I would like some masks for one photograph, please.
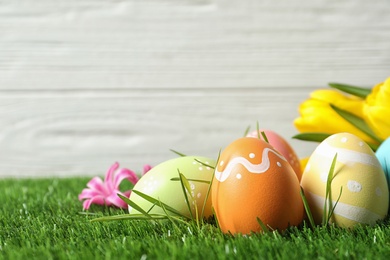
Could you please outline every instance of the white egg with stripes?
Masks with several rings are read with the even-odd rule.
[[[315,221],[319,225],[322,221],[328,176],[335,155],[337,155],[333,176],[331,183],[331,190],[330,197],[334,211],[330,221],[341,227],[351,228],[358,224],[367,224],[371,225],[385,218],[388,211],[389,203],[389,191],[385,175],[379,162],[371,148],[363,141],[355,135],[348,133],[339,133],[331,136],[324,140],[315,150],[311,156],[303,173],[301,184],[303,188]]]

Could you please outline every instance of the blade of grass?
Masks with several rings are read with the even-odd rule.
[[[202,221],[204,217],[204,213],[207,203],[208,199],[210,195],[211,190],[213,181],[214,180],[215,172],[216,167],[214,167],[214,170],[212,175],[211,178],[206,195],[203,203],[201,215],[201,216]],[[221,150],[220,148],[218,155],[217,162],[216,160],[217,164],[220,158]]]
[[[159,199],[159,205],[162,209],[170,222],[172,223],[176,230],[180,230],[179,228],[173,220],[169,215],[164,206]]]
[[[188,179],[186,180],[196,182],[209,184],[210,182],[205,180],[193,179]],[[180,181],[180,177],[174,177],[169,180],[173,181]]]
[[[170,151],[180,156],[181,157],[186,157],[186,155],[182,153],[172,149],[170,149]]]
[[[203,165],[204,166],[212,168],[210,169],[215,169],[215,166],[213,166],[199,160],[200,159],[195,158],[194,160],[199,163]]]
[[[180,181],[183,192],[185,199],[189,212],[190,215],[192,220],[194,220],[194,217],[191,208],[190,202],[188,196],[189,193],[191,197],[192,200],[191,191],[191,189],[190,184],[183,174],[178,169],[178,173],[180,178]]]
[[[332,161],[327,178],[326,186],[325,199],[323,213],[323,217],[322,221],[323,226],[327,225],[328,223],[327,221],[329,218],[330,207],[332,206],[331,191],[331,184],[333,180],[333,177],[336,164],[337,160],[337,153],[336,153]]]
[[[134,202],[132,201],[128,198],[118,193],[117,195],[126,203],[131,207],[139,212],[144,215],[148,217],[150,217],[150,215],[141,207]]]
[[[312,213],[310,209],[310,207],[305,195],[304,196],[304,191],[302,187],[301,188],[300,193],[304,206],[306,213],[309,219],[310,224],[312,228],[315,228],[315,224],[314,219]]]
[[[256,219],[260,226],[263,232],[264,233],[268,235],[272,234],[271,233],[269,229],[267,227],[262,221],[259,217],[256,217]]]
[[[328,83],[329,86],[336,89],[340,90],[344,92],[361,98],[365,98],[370,94],[372,90],[368,88],[359,87],[345,84],[337,83]]]
[[[167,216],[160,214],[150,214],[149,217],[142,214],[120,214],[122,215],[108,216],[96,218],[91,220],[91,222],[99,222],[108,221],[127,220],[159,220],[168,219]]]
[[[131,191],[133,192],[141,197],[146,200],[153,204],[156,204],[158,207],[159,205],[159,200],[156,199],[148,195],[136,190]],[[189,218],[177,210],[162,202],[161,202],[167,210],[181,217],[187,219],[191,219]]]
[[[376,141],[380,143],[384,142],[378,137],[376,135],[367,124],[363,119],[349,112],[339,108],[338,107],[331,104],[332,109],[337,113],[343,118],[354,126],[361,131]]]
[[[265,142],[269,143],[268,139],[264,131],[262,131],[261,134]]]
[[[343,188],[341,185],[340,189],[340,192],[338,198],[335,203],[335,205],[334,205],[329,213],[329,214],[327,222],[328,224],[333,215],[335,209],[341,197]]]
[[[153,204],[149,209],[147,212],[149,214],[151,211],[156,205],[157,204]]]
[[[246,137],[248,134],[250,130],[250,126],[248,126],[245,131],[243,137]]]
[[[214,207],[211,207],[212,212],[214,216],[216,223],[216,225],[220,231],[221,229],[216,213]]]

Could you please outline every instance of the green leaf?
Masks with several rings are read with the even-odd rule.
[[[258,120],[256,125],[257,135],[258,139],[261,139],[260,131],[259,124],[259,123]]]
[[[308,132],[306,133],[304,133],[298,134],[292,137],[294,139],[306,141],[321,142],[327,138],[328,137],[332,135],[333,134]],[[370,147],[373,151],[376,151],[378,148],[379,146],[380,145],[367,142],[366,142]]]
[[[380,143],[384,142],[378,137],[374,133],[363,119],[349,112],[339,108],[338,107],[331,104],[330,105],[334,111],[338,113],[339,115],[358,129],[376,141]]]
[[[307,132],[308,133],[304,133],[298,134],[292,137],[294,139],[302,140],[307,141],[321,142],[331,135],[332,134],[325,133]]]
[[[333,88],[337,89],[344,92],[361,98],[365,98],[371,93],[371,89],[367,88],[360,87],[349,85],[338,83],[329,83],[328,85]]]
[[[132,190],[132,192],[138,195],[144,199],[148,201],[153,204],[156,204],[158,207],[160,203],[160,201],[159,200],[152,197],[148,195],[136,190]],[[161,202],[163,206],[164,204],[165,209],[173,213],[186,219],[191,219],[189,218],[177,210],[166,204],[162,202]]]

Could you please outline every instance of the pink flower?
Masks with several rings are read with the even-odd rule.
[[[106,175],[104,181],[99,177],[94,177],[87,183],[87,187],[80,193],[78,197],[80,201],[84,200],[83,205],[83,210],[88,210],[91,204],[105,205],[110,206],[115,206],[121,208],[127,208],[127,204],[116,194],[120,194],[129,198],[131,190],[126,191],[122,193],[119,189],[120,184],[125,178],[135,185],[138,182],[139,178],[134,172],[128,169],[124,168],[117,170],[119,167],[119,163],[116,162],[111,166]],[[150,165],[145,165],[143,169],[143,175],[147,172],[152,168]]]

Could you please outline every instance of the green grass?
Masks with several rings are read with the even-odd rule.
[[[331,227],[320,227],[313,229],[306,227],[292,228],[283,234],[273,233],[263,235],[239,236],[224,235],[213,224],[205,224],[199,228],[195,225],[176,224],[166,221],[156,223],[144,221],[89,222],[95,217],[106,215],[120,214],[124,211],[103,207],[93,206],[90,211],[96,213],[96,216],[81,215],[82,205],[76,198],[90,178],[71,178],[69,179],[0,180],[0,259],[157,259],[301,259],[364,259],[390,259],[390,221],[387,220],[373,227],[361,226],[352,231]]]

